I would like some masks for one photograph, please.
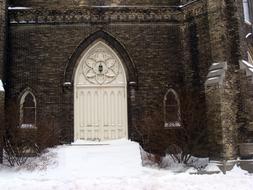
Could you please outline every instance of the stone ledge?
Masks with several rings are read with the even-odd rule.
[[[223,84],[223,81],[225,77],[225,75],[227,68],[227,64],[226,62],[222,62],[220,63],[213,63],[209,69],[209,72],[207,76],[207,81],[206,79],[205,85],[206,87],[213,86],[217,85],[220,86]]]
[[[249,173],[253,173],[253,160],[242,160],[238,162],[238,166],[242,169],[248,171]]]
[[[97,7],[84,7],[82,8],[77,8],[55,9],[49,9],[41,8],[31,9],[9,10],[9,16],[11,24],[39,24],[62,23],[80,23],[87,22],[85,23],[94,22],[116,22],[114,21],[123,22],[134,22],[132,21],[141,22],[157,22],[178,21],[182,20],[182,14],[177,9],[176,11],[171,8],[156,8],[134,7],[133,8],[127,7],[109,7],[105,8]]]
[[[177,7],[169,6],[155,6],[151,7],[141,6],[99,6],[67,7],[63,8],[41,8],[43,7],[33,8],[25,7],[21,8],[9,7],[9,22],[12,24],[48,24],[52,23],[56,24],[63,23],[85,23],[100,22],[102,23],[113,22],[175,22],[179,23],[186,20],[190,17],[206,13],[204,3],[196,3],[194,1],[184,6],[175,6]]]
[[[243,71],[245,71],[247,77],[252,77],[251,81],[253,84],[253,65],[248,62],[244,60],[241,60],[239,61],[240,65],[240,69]]]
[[[1,78],[0,80],[0,92],[4,92],[5,91],[3,85]]]
[[[112,0],[61,0],[11,0],[10,5],[13,6],[19,7],[23,6],[36,7],[76,7],[87,6],[114,7],[136,7],[140,6],[144,7],[158,7],[156,6],[163,7],[178,7],[182,8],[196,4],[201,2],[204,0],[158,0],[116,0],[118,1]]]
[[[244,158],[253,158],[253,143],[242,143],[239,145],[240,155],[243,159]]]

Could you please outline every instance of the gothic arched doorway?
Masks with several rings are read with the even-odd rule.
[[[127,83],[125,70],[121,60],[115,51],[102,41],[98,41],[89,47],[82,55],[81,59],[80,59],[75,73],[74,92],[74,126],[75,124],[74,133],[75,140],[107,140],[124,138],[128,138],[127,111]]]

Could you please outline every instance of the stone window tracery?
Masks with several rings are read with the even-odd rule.
[[[100,41],[96,43],[89,49],[81,60],[80,69],[78,69],[78,73],[76,77],[77,83],[79,85],[96,85],[100,86],[105,85],[121,85],[125,83],[126,82],[123,76],[124,76],[124,69],[116,55],[110,47],[109,47],[104,43]]]
[[[169,89],[166,93],[164,97],[164,127],[167,128],[181,127],[181,121],[180,106],[180,102],[177,94],[175,90],[171,89]]]

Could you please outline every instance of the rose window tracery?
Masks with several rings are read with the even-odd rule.
[[[83,66],[83,75],[85,76],[86,80],[93,84],[100,84],[100,85],[104,84],[108,84],[115,80],[119,74],[119,65],[118,61],[112,53],[105,48],[104,47],[100,47],[98,48],[97,48],[88,55]]]

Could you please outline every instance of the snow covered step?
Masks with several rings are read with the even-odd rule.
[[[105,144],[99,143],[93,144],[89,143],[85,144],[78,144],[74,143],[76,144],[71,144],[71,146],[106,146],[111,144]]]
[[[97,143],[99,142],[95,142],[79,141],[74,143],[70,146],[66,146],[58,150],[58,162],[59,168],[64,173],[68,172],[72,176],[89,178],[90,177],[112,177],[116,175],[121,177],[126,176],[136,176],[141,175],[141,167],[142,169],[139,144],[128,140],[119,140]]]
[[[97,146],[102,145],[100,146],[110,145],[114,145],[119,144],[123,142],[131,142],[125,139],[119,139],[121,140],[117,140],[103,141],[90,141],[82,140],[78,140],[72,143],[71,142],[71,146]]]

